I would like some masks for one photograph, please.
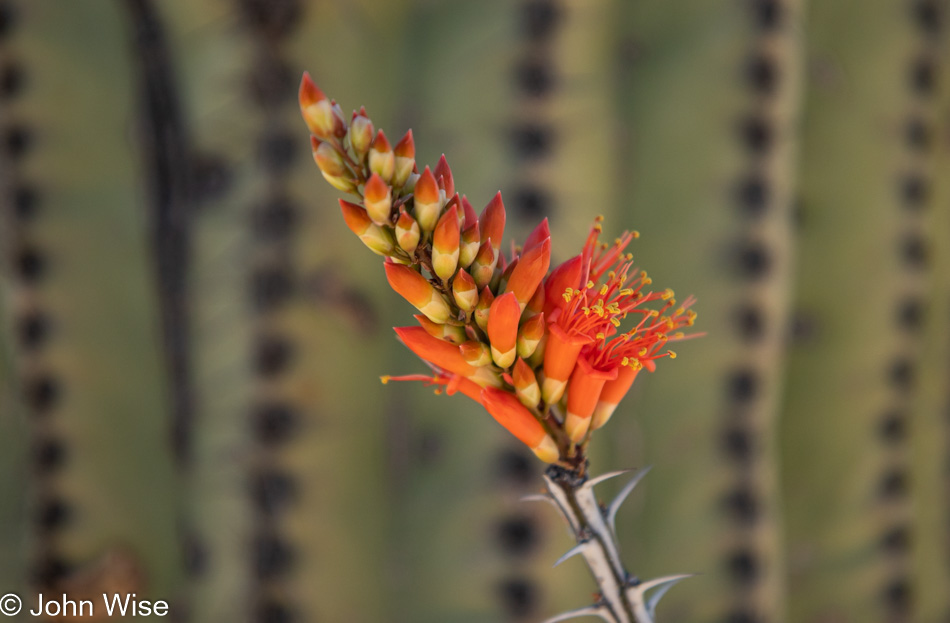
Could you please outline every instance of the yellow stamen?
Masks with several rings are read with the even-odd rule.
[[[662,293],[661,298],[663,300],[668,300],[674,297],[676,295],[675,294],[673,290],[669,288],[668,288]]]
[[[380,376],[380,380],[384,385],[389,383],[388,382],[392,379],[390,375],[382,375],[384,376]]]
[[[668,354],[671,359],[675,359],[677,355],[676,354],[674,351],[668,351]]]

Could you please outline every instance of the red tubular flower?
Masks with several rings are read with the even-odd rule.
[[[520,356],[516,361],[514,366],[512,378],[518,399],[521,403],[530,408],[536,408],[541,398],[540,388],[538,384],[534,373],[532,369]]]
[[[617,378],[606,382],[601,393],[592,417],[590,426],[591,430],[595,430],[603,426],[610,418],[616,409],[619,403],[629,390],[642,367],[638,360],[633,360],[626,365],[621,365],[618,369]]]
[[[437,225],[442,208],[442,201],[436,180],[430,169],[426,167],[415,184],[413,199],[415,216],[423,232],[432,232]]]
[[[435,274],[444,281],[448,281],[457,271],[460,252],[460,232],[457,206],[454,205],[442,215],[433,233],[432,256],[432,264]]]
[[[557,324],[549,324],[547,344],[545,350],[543,368],[545,377],[542,387],[542,396],[545,402],[550,405],[558,402],[563,395],[581,350],[584,346],[592,342],[592,338],[580,333],[570,333]]]
[[[460,353],[458,346],[432,336],[422,327],[398,327],[393,328],[401,341],[416,355],[440,369],[459,375],[483,387],[488,386],[501,386],[501,381],[489,369],[473,367],[467,363]]]
[[[580,287],[582,278],[583,260],[582,256],[578,255],[555,268],[545,281],[545,293],[544,312],[551,319],[555,309],[562,309],[567,306],[564,296],[568,289],[572,291]]]
[[[548,237],[520,257],[516,266],[507,281],[505,292],[511,292],[515,294],[522,311],[538,288],[547,272],[550,264],[550,238]]]
[[[444,324],[450,317],[451,311],[448,305],[439,293],[421,274],[406,266],[389,262],[385,262],[384,266],[389,284],[392,288],[432,321],[439,324]]]
[[[394,171],[392,181],[394,187],[402,187],[406,182],[413,171],[415,164],[415,149],[411,128],[402,139],[398,142],[394,148]]]
[[[487,331],[491,344],[492,358],[499,367],[504,368],[510,367],[516,358],[518,328],[520,320],[521,310],[514,293],[507,293],[494,299],[489,312]]]
[[[387,183],[391,182],[394,174],[395,166],[395,154],[390,144],[383,131],[379,130],[375,139],[369,152],[368,163],[370,171],[377,174]]]
[[[392,205],[392,194],[391,189],[378,174],[373,173],[370,177],[365,186],[364,193],[364,202],[367,212],[375,224],[379,225],[389,225]]]
[[[339,201],[344,219],[347,225],[360,239],[365,245],[378,255],[388,256],[395,251],[395,243],[392,232],[387,229],[374,224],[361,206],[340,199]]]
[[[519,402],[517,398],[508,392],[493,388],[486,388],[481,391],[481,402],[494,419],[534,452],[541,460],[551,464],[559,459],[559,451],[556,444],[546,433],[543,427],[529,410]]]
[[[500,191],[492,199],[485,208],[482,213],[479,220],[480,225],[481,241],[483,243],[490,239],[492,247],[495,252],[496,261],[499,255],[502,242],[506,219],[506,213]]]
[[[441,178],[443,181],[444,188],[447,196],[451,196],[455,194],[455,189],[454,180],[451,171],[444,154],[442,154],[436,166],[434,173],[437,180]]]
[[[571,376],[567,392],[567,415],[565,421],[565,429],[570,439],[576,443],[580,442],[588,431],[591,417],[596,406],[602,390],[606,382],[616,379],[618,375],[617,368],[603,369],[598,369],[591,365],[585,357],[580,357]]]

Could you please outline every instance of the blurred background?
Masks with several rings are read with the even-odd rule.
[[[701,623],[947,623],[950,619],[950,105],[946,0],[201,0],[0,0],[0,593],[68,590],[70,597],[116,590],[171,602],[174,621],[470,623],[537,620],[590,602],[593,585],[579,559],[550,568],[571,542],[552,509],[517,501],[539,487],[542,466],[472,403],[409,384],[380,385],[377,376],[425,370],[391,334],[413,310],[387,288],[378,261],[345,229],[332,191],[312,163],[296,103],[296,83],[305,68],[346,113],[362,104],[393,141],[413,127],[420,166],[447,154],[458,186],[479,209],[501,188],[512,233],[520,239],[544,215],[551,219],[556,262],[577,253],[593,216],[605,214],[608,237],[632,227],[643,234],[631,250],[659,287],[699,297],[697,328],[709,335],[676,348],[680,356],[641,379],[592,449],[594,472],[652,464],[653,470],[621,512],[619,532],[628,566],[643,578],[682,571],[702,574],[676,587],[659,606],[659,621]]]

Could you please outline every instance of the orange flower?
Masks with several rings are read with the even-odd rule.
[[[595,430],[603,426],[612,416],[622,398],[626,395],[643,366],[637,360],[633,360],[636,365],[623,365],[618,368],[617,378],[606,382],[601,393],[593,414],[590,426],[591,430]]]
[[[550,463],[557,461],[560,453],[556,444],[547,434],[543,427],[531,412],[519,402],[517,398],[508,392],[493,388],[486,388],[481,391],[481,402],[492,416],[498,422],[529,448],[543,461]]]
[[[415,217],[424,232],[431,232],[436,227],[442,208],[442,201],[436,179],[427,166],[415,184],[413,199]]]
[[[310,77],[309,73],[304,72],[300,86],[298,96],[301,113],[310,132],[321,139],[327,140],[333,137],[342,138],[346,132],[346,125],[342,115],[342,111],[319,89]]]
[[[492,358],[497,365],[502,368],[508,368],[514,362],[516,355],[518,328],[520,320],[521,310],[514,293],[508,293],[495,298],[491,305],[488,318],[487,331],[491,345]]]
[[[459,350],[466,362],[475,367],[481,367],[489,365],[492,361],[490,348],[481,341],[470,340],[463,343],[459,346]]]
[[[519,357],[527,359],[534,353],[544,335],[545,329],[544,314],[542,313],[530,318],[524,322],[519,330],[517,342],[517,352]]]
[[[542,387],[542,396],[546,404],[556,404],[563,395],[581,349],[593,340],[589,337],[578,332],[570,333],[557,324],[551,323],[549,327],[547,344],[545,350],[543,368],[545,377]]]
[[[360,239],[366,246],[379,255],[387,256],[395,252],[395,243],[392,232],[387,229],[374,224],[361,206],[342,200],[339,200],[344,219],[347,225]]]
[[[415,149],[411,128],[406,134],[396,145],[394,149],[394,170],[392,182],[395,187],[401,187],[405,184],[415,167]]]
[[[550,262],[550,238],[548,237],[522,255],[518,260],[517,266],[513,269],[508,279],[505,292],[514,292],[522,311],[533,296],[547,273]]]
[[[487,331],[491,305],[492,305],[495,297],[488,286],[485,286],[480,293],[479,299],[474,312],[474,318],[478,327],[483,331]]]
[[[396,224],[395,231],[397,242],[401,248],[411,255],[416,251],[421,235],[421,231],[417,222],[408,212],[402,211]]]
[[[479,294],[477,286],[471,276],[462,267],[458,272],[453,280],[452,286],[454,299],[456,303],[463,312],[470,312],[474,310],[479,300]]]
[[[389,225],[392,205],[392,194],[391,189],[378,174],[373,173],[370,177],[365,186],[364,193],[364,202],[367,212],[375,224],[379,225]]]
[[[379,130],[375,139],[369,152],[368,163],[370,171],[378,175],[388,184],[393,178],[395,167],[395,154],[390,144],[383,131]]]
[[[460,251],[460,232],[457,206],[453,205],[449,210],[445,211],[434,230],[432,248],[432,264],[435,274],[444,281],[448,281],[457,271]]]
[[[446,341],[433,337],[422,327],[397,327],[393,328],[401,341],[414,353],[422,359],[442,370],[461,376],[481,386],[500,386],[502,381],[486,367],[475,367],[468,364],[462,356],[458,347]]]
[[[590,420],[605,383],[616,379],[618,375],[617,368],[601,369],[595,368],[582,356],[578,361],[571,376],[567,393],[567,413],[565,421],[565,429],[570,439],[576,443],[580,442],[586,434],[590,424]]]
[[[479,288],[487,287],[491,282],[494,272],[494,268],[497,262],[497,254],[493,247],[492,239],[487,239],[482,242],[474,260],[470,267],[470,272],[472,276]]]
[[[406,266],[390,262],[386,262],[384,266],[389,284],[392,288],[426,316],[435,323],[444,324],[450,317],[451,311],[448,305],[441,295],[421,274]]]
[[[532,369],[520,356],[516,361],[513,369],[512,384],[515,388],[518,399],[526,406],[530,408],[534,408],[538,406],[541,398],[540,388],[537,382],[536,377]]]

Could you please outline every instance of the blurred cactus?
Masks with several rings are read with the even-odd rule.
[[[0,244],[4,277],[0,285],[0,593],[60,582],[109,584],[114,573],[152,598],[176,600],[175,615],[193,620],[536,621],[589,601],[590,581],[575,560],[549,569],[569,545],[550,509],[517,501],[544,486],[530,452],[487,425],[476,408],[456,413],[418,387],[381,387],[365,378],[405,368],[405,350],[383,332],[400,300],[382,289],[372,256],[342,235],[333,191],[316,178],[299,130],[293,83],[304,67],[344,102],[370,102],[373,122],[392,131],[392,146],[409,126],[417,130],[419,162],[435,163],[442,148],[452,163],[457,183],[481,206],[502,186],[519,241],[539,214],[549,215],[556,248],[580,245],[593,214],[644,233],[633,251],[654,277],[700,297],[707,339],[684,345],[676,375],[650,375],[617,410],[610,434],[594,440],[595,472],[654,464],[616,520],[625,561],[646,579],[680,571],[700,573],[663,600],[656,619],[704,622],[942,621],[950,614],[947,379],[950,358],[948,268],[948,73],[946,0],[663,2],[537,0],[466,2],[250,0],[151,2],[164,36],[190,154],[174,161],[191,183],[187,303],[193,417],[187,426],[192,460],[184,471],[169,438],[174,403],[166,359],[148,208],[154,190],[140,124],[145,85],[130,4],[1,0],[0,5]],[[620,484],[597,485],[607,500]]]

